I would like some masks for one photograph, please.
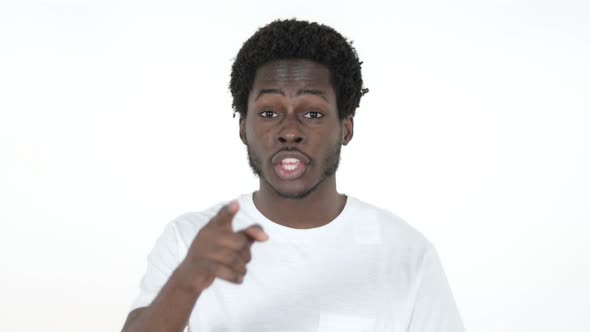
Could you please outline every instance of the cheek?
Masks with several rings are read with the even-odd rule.
[[[334,146],[340,143],[342,136],[342,132],[337,128],[331,128],[317,133],[315,140],[319,142],[323,142],[323,149],[328,150],[332,150]]]
[[[248,144],[256,145],[254,148],[258,149],[261,144],[265,144],[269,139],[270,134],[270,130],[259,127],[251,126],[246,126],[245,133]]]
[[[247,118],[244,123],[242,130],[243,133],[245,138],[248,143],[252,142],[255,138],[255,137],[252,124],[250,122],[249,124],[249,119]]]

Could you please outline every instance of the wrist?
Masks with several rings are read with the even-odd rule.
[[[173,273],[172,277],[175,281],[175,283],[179,289],[185,292],[189,293],[193,295],[198,295],[204,290],[209,287],[213,280],[208,280],[208,278],[199,274],[196,269],[191,262],[184,260]]]
[[[182,262],[172,274],[171,279],[177,289],[181,291],[186,293],[193,294],[199,293],[203,290],[196,284],[193,276],[189,273],[190,269],[187,267],[185,262]]]

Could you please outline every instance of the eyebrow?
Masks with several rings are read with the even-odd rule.
[[[306,94],[315,95],[320,97],[327,101],[328,101],[324,91],[315,89],[302,89],[304,90],[299,90],[296,95],[297,96],[305,95]],[[285,96],[284,92],[282,90],[278,89],[261,89],[255,99],[256,101],[261,95],[266,94],[278,94],[284,96]]]

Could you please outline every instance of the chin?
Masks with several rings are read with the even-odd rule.
[[[283,198],[290,199],[301,199],[305,198],[315,191],[319,186],[323,182],[321,181],[317,182],[314,186],[307,186],[302,183],[294,183],[300,181],[293,181],[293,182],[280,180],[282,182],[287,182],[276,185],[266,181],[277,195]]]
[[[297,185],[294,183],[281,183],[271,182],[266,180],[266,182],[270,187],[275,194],[282,198],[293,199],[298,199],[303,198],[309,195],[309,190],[307,190],[301,185]]]
[[[311,192],[311,191],[288,192],[277,190],[275,189],[275,191],[281,198],[290,199],[302,199],[308,196]]]

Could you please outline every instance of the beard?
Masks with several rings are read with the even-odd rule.
[[[335,174],[339,166],[342,142],[342,140],[334,145],[326,155],[323,161],[319,179],[317,181],[312,187],[296,194],[282,192],[271,183],[264,175],[262,169],[262,163],[252,150],[249,144],[246,144],[249,164],[255,176],[259,177],[262,180],[267,183],[269,187],[273,189],[276,194],[280,197],[288,199],[303,199],[316,190],[323,181]]]

